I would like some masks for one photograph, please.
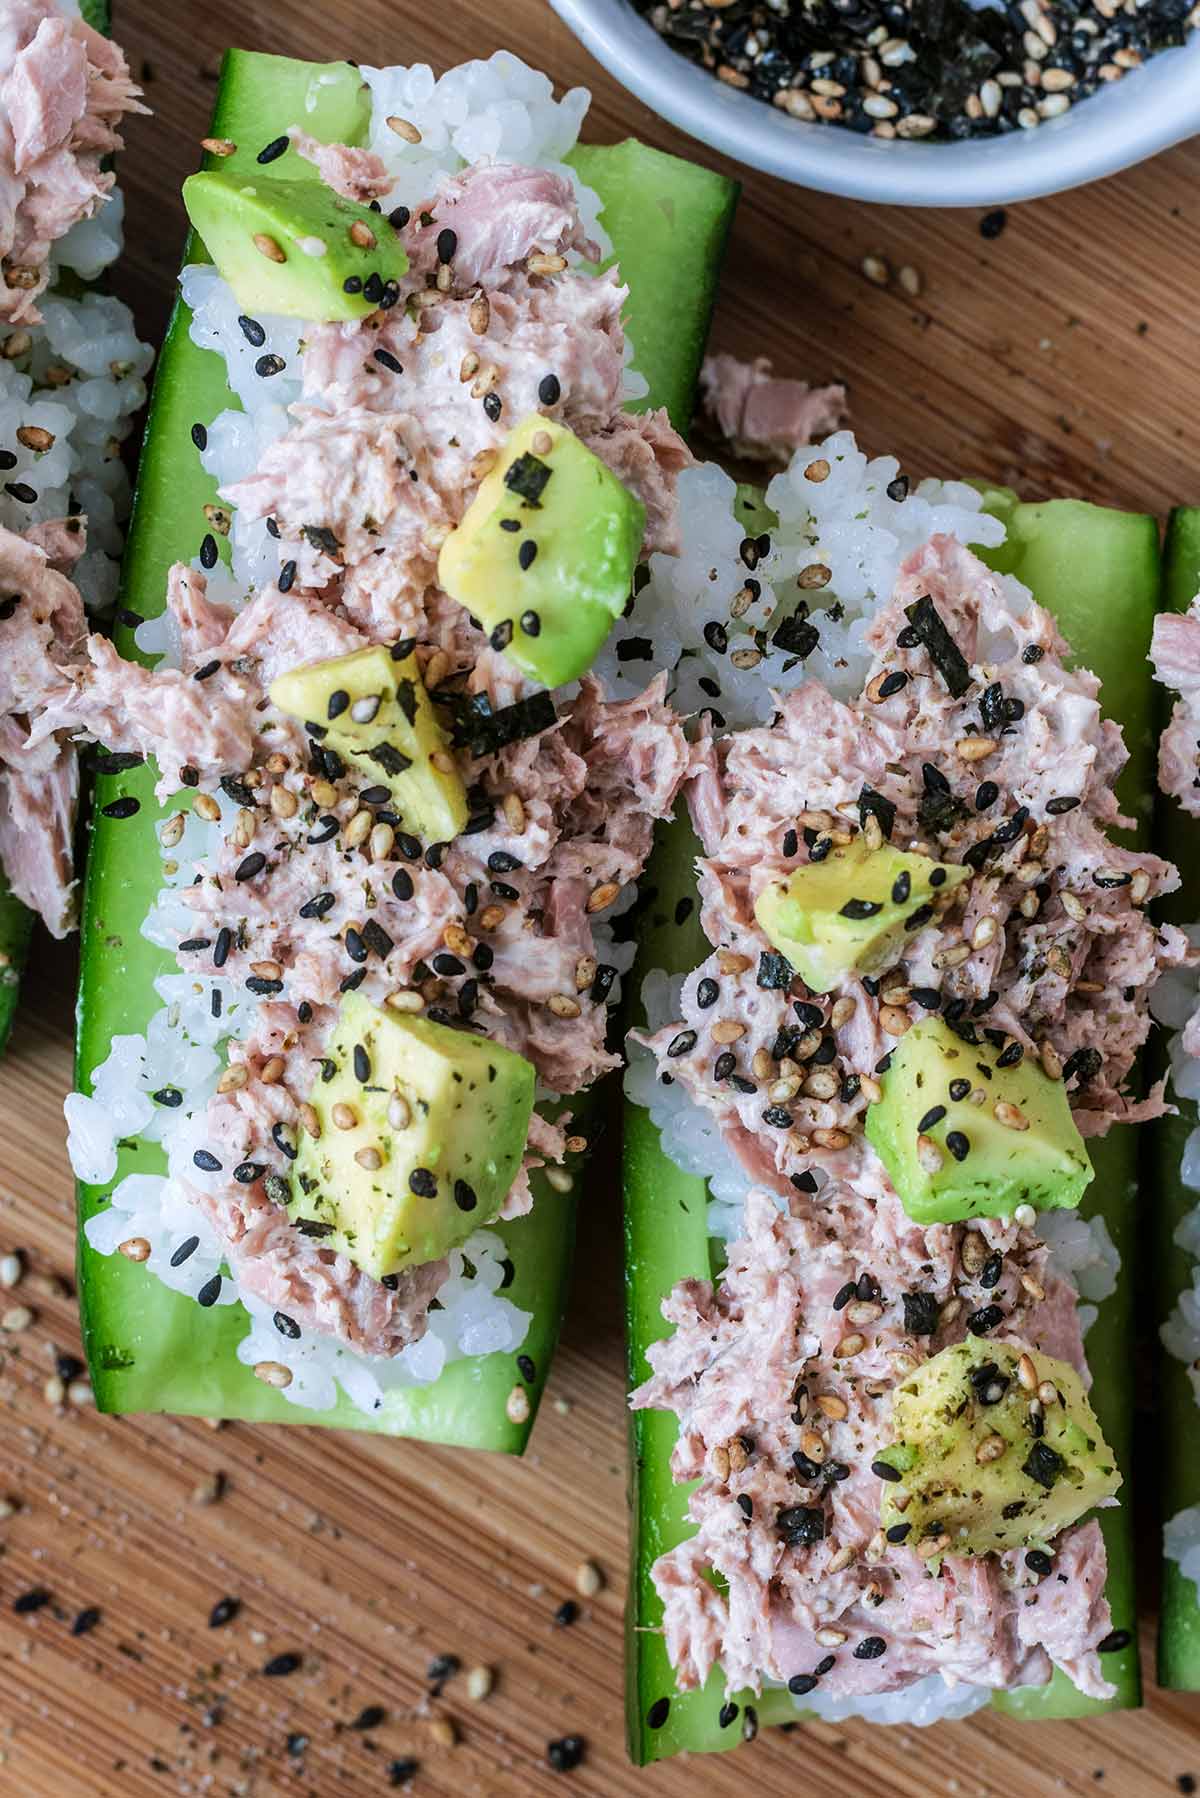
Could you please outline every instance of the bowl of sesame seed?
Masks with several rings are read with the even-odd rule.
[[[892,0],[550,0],[559,15],[611,75],[663,118],[729,157],[791,182],[854,199],[906,205],[994,206],[1058,192],[1116,172],[1200,132],[1200,4],[1193,0]]]

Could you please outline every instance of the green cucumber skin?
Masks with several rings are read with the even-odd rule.
[[[1156,1184],[1155,1250],[1157,1262],[1157,1316],[1166,1318],[1181,1290],[1191,1286],[1192,1258],[1173,1241],[1175,1230],[1198,1196],[1181,1182],[1180,1170],[1184,1144],[1198,1120],[1196,1103],[1171,1095],[1179,1115],[1157,1120],[1150,1133],[1150,1173]],[[1163,1519],[1200,1501],[1200,1458],[1195,1453],[1196,1402],[1185,1365],[1160,1347],[1156,1409],[1165,1424],[1160,1435]],[[1164,1557],[1157,1651],[1158,1684],[1170,1689],[1200,1691],[1200,1604],[1194,1583],[1183,1575],[1177,1563]],[[1162,797],[1155,819],[1156,848],[1179,867],[1184,885],[1161,907],[1165,919],[1180,924],[1194,922],[1198,913],[1196,876],[1200,875],[1200,827],[1176,802]],[[1185,612],[1200,587],[1200,507],[1177,508],[1169,520],[1164,551],[1163,611]],[[1165,723],[1175,695],[1163,692],[1161,722]]]
[[[0,870],[0,1037],[0,1056],[7,1046],[19,1003],[21,980],[28,954],[34,921],[33,915],[12,892],[2,870]],[[80,11],[85,22],[106,36],[110,33],[111,9],[107,0],[82,0]]]
[[[635,351],[634,365],[648,380],[650,391],[632,410],[665,407],[677,431],[688,432],[719,274],[739,191],[738,183],[628,138],[615,146],[577,145],[566,158],[584,182],[603,196],[604,224],[614,244],[614,256],[630,288],[624,316]],[[676,306],[661,304],[662,295],[675,282],[682,302]],[[649,219],[653,241],[645,243]]]
[[[521,1351],[534,1361],[536,1380],[521,1381],[510,1356],[454,1363],[433,1386],[395,1393],[378,1416],[367,1418],[343,1398],[329,1413],[305,1412],[259,1381],[236,1360],[235,1345],[246,1332],[241,1309],[203,1311],[119,1256],[99,1257],[79,1238],[79,1285],[84,1337],[99,1407],[113,1413],[152,1411],[352,1428],[518,1454],[526,1443],[557,1337],[573,1245],[574,1201],[534,1175],[536,1203],[528,1217],[496,1227],[509,1246],[517,1272],[506,1296],[534,1316]],[[187,798],[160,809],[153,797],[154,772],[145,768],[99,779],[85,897],[76,1086],[86,1091],[115,1034],[143,1031],[153,1007],[153,979],[175,969],[174,959],[142,938],[139,928],[158,882],[157,826]],[[194,553],[206,528],[202,508],[217,495],[190,439],[191,426],[233,404],[220,358],[190,341],[188,309],[178,300],[159,362],[123,572],[122,604],[146,617],[161,610],[169,565]],[[232,50],[225,59],[212,130],[240,146],[221,166],[252,166],[258,149],[295,116],[328,142],[361,140],[369,120],[360,80],[348,64],[312,65]],[[681,207],[678,232],[647,245],[621,243],[625,214],[610,226],[635,290],[680,294],[677,312],[696,306],[695,331],[702,337],[716,274],[703,261],[724,238],[734,189],[711,175],[697,188],[689,165],[627,143],[610,152],[590,151],[588,179],[607,198],[610,153],[613,185],[630,213],[644,157],[660,192],[674,168],[694,198],[696,219]],[[658,401],[686,420],[691,401],[686,368],[678,359],[660,375],[652,359],[640,355]],[[140,1144],[122,1149],[117,1179],[132,1171],[162,1171],[159,1151]],[[142,809],[130,819],[105,819],[99,808],[121,792],[139,797]],[[103,1204],[109,1188],[79,1187],[81,1223]],[[518,1382],[528,1391],[530,1416],[514,1423],[505,1403]],[[594,1110],[591,1100],[570,1102],[585,1130]],[[116,632],[122,654],[137,655],[131,632]],[[192,237],[185,255],[199,260],[204,248]]]
[[[1130,728],[1130,785],[1142,793],[1151,777],[1149,670],[1145,660],[1161,582],[1156,521],[1067,501],[1019,506],[1011,496],[989,493],[988,506],[1004,516],[1013,537],[993,559],[999,571],[1017,575],[1055,614],[1074,650],[1101,677],[1106,712]],[[673,1484],[668,1463],[677,1428],[671,1413],[631,1413],[632,1517],[630,1593],[627,1614],[627,1735],[631,1759],[642,1765],[674,1754],[731,1748],[740,1740],[741,1720],[721,1731],[717,1720],[724,1694],[718,1673],[697,1693],[677,1694],[661,1633],[662,1608],[649,1577],[653,1560],[692,1533],[686,1519],[687,1488]],[[705,1183],[669,1161],[647,1112],[628,1104],[623,1115],[630,1384],[647,1378],[646,1347],[669,1333],[659,1311],[660,1300],[679,1279],[711,1277]],[[1133,1130],[1125,1127],[1089,1144],[1097,1175],[1081,1209],[1084,1215],[1102,1212],[1123,1262],[1116,1292],[1102,1304],[1086,1342],[1093,1366],[1105,1369],[1092,1401],[1129,1482],[1132,1419],[1132,1260],[1136,1245],[1136,1148]],[[709,952],[694,916],[682,931],[673,924],[677,900],[695,896],[694,862],[699,846],[685,816],[664,830],[647,876],[657,895],[641,936],[635,983],[646,969],[689,970]],[[1140,1703],[1140,1676],[1135,1639],[1127,1649],[1105,1657],[1104,1672],[1118,1689],[1112,1701],[1088,1700],[1060,1672],[1044,1687],[996,1695],[995,1707],[1023,1719],[1080,1717]],[[1109,1556],[1108,1596],[1115,1628],[1136,1629],[1131,1508],[1127,1503],[1100,1516]],[[761,1724],[794,1720],[800,1715],[789,1695],[774,1690],[751,1702]],[[645,1719],[656,1699],[669,1695],[672,1703],[664,1726],[651,1731]],[[754,516],[743,495],[740,515]]]

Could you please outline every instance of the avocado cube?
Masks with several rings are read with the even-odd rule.
[[[972,1556],[1049,1543],[1055,1535],[1116,1494],[1122,1479],[1077,1372],[1069,1364],[1019,1345],[968,1337],[933,1356],[895,1390],[891,1424],[893,1439],[871,1465],[880,1478],[880,1524],[888,1540],[915,1549],[935,1572],[941,1555]],[[1042,1395],[1048,1382],[1055,1395],[1048,1403]]]
[[[515,426],[459,524],[442,545],[437,574],[442,587],[481,621],[494,643],[531,679],[553,688],[586,673],[629,599],[645,526],[645,508],[568,427],[534,413]]]
[[[951,1223],[975,1216],[1010,1216],[1022,1203],[1040,1209],[1076,1207],[1094,1172],[1072,1114],[1063,1082],[1053,1080],[1014,1043],[998,1048],[987,1042],[967,1043],[938,1016],[921,1020],[900,1038],[880,1079],[881,1099],[868,1108],[865,1128],[908,1215],[919,1224]]]
[[[415,653],[402,644],[373,646],[346,656],[295,668],[276,678],[270,689],[271,702],[280,710],[312,727],[317,739],[359,769],[374,784],[386,784],[406,825],[425,841],[451,841],[467,822],[468,808],[464,785],[423,683]]]
[[[359,993],[344,997],[317,1083],[308,1097],[319,1119],[320,1137],[303,1135],[293,1173],[290,1215],[303,1229],[377,1279],[439,1258],[495,1218],[520,1169],[534,1100],[535,1072],[530,1061],[488,1038],[435,1023],[424,1017],[377,1008]]]
[[[811,861],[764,888],[754,906],[756,919],[776,949],[783,953],[813,993],[832,990],[850,973],[869,974],[884,965],[901,948],[906,933],[928,921],[930,903],[970,877],[970,869],[884,846],[872,848],[861,834],[843,848],[833,848],[823,861]]]
[[[374,312],[390,281],[398,283],[408,270],[408,260],[398,234],[384,216],[335,193],[312,172],[294,179],[210,169],[187,178],[182,191],[189,218],[244,312],[273,313],[323,322],[350,321]]]

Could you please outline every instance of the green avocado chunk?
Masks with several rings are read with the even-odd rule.
[[[432,1022],[428,1018],[378,1008],[358,993],[345,996],[319,1077],[309,1097],[321,1126],[318,1140],[305,1133],[293,1170],[291,1218],[376,1279],[437,1259],[495,1218],[521,1167],[534,1098],[535,1074],[531,1062],[489,1039]]]
[[[884,846],[872,849],[860,835],[844,848],[832,850],[821,862],[810,862],[763,889],[754,905],[756,919],[773,944],[792,964],[812,992],[829,992],[849,973],[869,974],[884,965],[903,942],[905,932],[926,922],[931,902],[971,876],[970,869]]]
[[[584,675],[628,602],[645,526],[645,508],[568,427],[534,413],[516,425],[460,522],[441,547],[438,570],[440,585],[488,629],[493,644],[530,677],[552,688]]]
[[[395,228],[382,215],[337,194],[312,173],[292,180],[268,174],[207,170],[186,179],[182,191],[189,218],[245,312],[275,313],[323,322],[356,320],[375,310],[389,282],[398,282],[408,270],[408,259]]]
[[[271,702],[279,709],[321,731],[319,741],[351,762],[374,784],[385,784],[408,827],[425,841],[451,841],[467,822],[468,810],[465,788],[424,686],[414,651],[396,657],[393,649],[381,644],[330,660],[299,667],[277,677],[270,689]]]
[[[970,1337],[937,1353],[895,1391],[892,1419],[894,1440],[871,1464],[881,1478],[880,1522],[887,1539],[913,1548],[935,1568],[941,1554],[972,1556],[1049,1543],[1053,1537],[1117,1491],[1122,1480],[1077,1372],[1067,1363],[1021,1346]]]
[[[1040,1209],[1076,1207],[1094,1171],[1071,1113],[1063,1081],[1052,1079],[1014,1044],[999,1049],[987,1042],[967,1043],[938,1016],[921,1020],[900,1038],[880,1079],[882,1097],[867,1109],[865,1130],[909,1216],[920,1224],[950,1223],[976,1216],[1008,1216],[1023,1204]]]

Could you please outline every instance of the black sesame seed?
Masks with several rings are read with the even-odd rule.
[[[528,570],[536,558],[538,551],[538,544],[532,539],[524,539],[518,547],[518,562],[522,571]]]
[[[795,1696],[803,1696],[812,1692],[817,1686],[819,1682],[816,1676],[812,1674],[798,1674],[791,1677],[788,1681],[788,1691]]]
[[[196,448],[202,452],[207,448],[208,436],[206,428],[202,423],[197,422],[192,425],[190,433],[191,439]]]
[[[238,317],[238,324],[243,334],[252,347],[260,348],[265,341],[266,334],[264,327],[256,319],[244,314]]]
[[[484,396],[482,403],[486,415],[491,422],[497,422],[501,416],[502,408],[502,402],[500,396],[493,391]]]
[[[880,698],[885,700],[893,696],[906,685],[909,677],[904,670],[894,670],[888,674],[880,684],[879,692]]]
[[[126,819],[136,814],[140,809],[140,802],[136,797],[126,795],[118,798],[101,807],[102,815],[117,820]]]
[[[1007,221],[1007,213],[1005,209],[999,208],[987,213],[981,218],[979,228],[981,236],[988,240],[993,240],[999,237],[1006,227]]]
[[[285,134],[277,137],[267,144],[257,155],[256,160],[259,164],[264,165],[271,163],[279,158],[287,151],[290,141],[289,137]]]
[[[403,374],[403,366],[395,355],[386,349],[378,346],[373,352],[373,357],[378,363],[389,371],[398,374]]]
[[[296,560],[290,559],[282,563],[277,582],[278,590],[282,593],[286,593],[291,590],[295,580],[297,569]]]
[[[359,1082],[365,1084],[370,1080],[372,1071],[370,1058],[366,1049],[362,1044],[355,1044],[353,1052],[353,1065],[355,1077]]]
[[[176,1268],[184,1264],[194,1253],[199,1246],[199,1237],[194,1235],[189,1237],[175,1249],[170,1258],[170,1267]]]
[[[22,1615],[31,1614],[43,1608],[51,1602],[51,1593],[44,1587],[36,1587],[23,1592],[14,1599],[12,1607],[15,1614]]]
[[[970,1140],[962,1131],[953,1130],[946,1133],[945,1141],[946,1147],[957,1161],[963,1162],[970,1152]]]
[[[993,1303],[978,1309],[969,1314],[966,1320],[966,1326],[971,1333],[978,1336],[986,1335],[1002,1321],[1004,1314],[1001,1306]]]
[[[193,679],[199,682],[209,679],[221,669],[221,663],[217,658],[204,664],[194,672]]]
[[[201,1171],[213,1173],[221,1171],[222,1165],[218,1158],[210,1151],[206,1149],[198,1149],[193,1156],[193,1162]]]
[[[902,905],[909,899],[911,892],[911,876],[907,870],[903,870],[897,877],[893,884],[891,894],[892,902],[897,905]]]
[[[872,1660],[880,1657],[886,1652],[887,1644],[883,1638],[878,1636],[869,1636],[863,1638],[856,1646],[853,1652],[854,1658],[862,1660]]]
[[[78,1612],[72,1622],[71,1631],[72,1636],[77,1637],[91,1633],[99,1624],[102,1618],[102,1614],[99,1608],[94,1606],[88,1606]]]
[[[211,1277],[200,1290],[197,1295],[197,1303],[203,1308],[210,1308],[215,1304],[220,1294],[222,1286],[222,1275],[218,1273]]]
[[[254,366],[256,374],[263,378],[270,378],[282,372],[286,366],[286,361],[275,353],[267,353],[257,359]]]
[[[429,1168],[417,1167],[410,1172],[408,1181],[410,1188],[415,1195],[421,1197],[435,1197],[437,1193],[437,1181],[436,1176]]]
[[[446,227],[439,231],[436,241],[436,252],[439,263],[444,264],[451,263],[457,250],[458,240],[457,234],[452,228]]]
[[[561,387],[558,378],[552,373],[548,373],[541,378],[538,388],[538,397],[541,404],[547,406],[552,406],[557,403],[561,395]]]
[[[254,878],[266,867],[267,857],[262,851],[254,851],[247,855],[239,864],[235,872],[235,880],[240,883],[245,882]]]
[[[647,1726],[654,1731],[664,1727],[669,1715],[671,1706],[671,1699],[667,1696],[662,1696],[654,1701],[649,1708],[646,1715]]]
[[[241,1611],[241,1602],[237,1597],[225,1596],[218,1600],[211,1609],[208,1621],[209,1628],[220,1628],[231,1622]]]
[[[728,1728],[737,1718],[740,1713],[738,1703],[728,1700],[721,1708],[718,1714],[718,1724],[722,1730]]]
[[[585,1743],[582,1737],[572,1734],[549,1742],[547,1746],[547,1761],[553,1771],[563,1773],[573,1771],[581,1765],[585,1754]]]
[[[385,1722],[387,1714],[383,1706],[378,1704],[371,1704],[362,1708],[350,1724],[350,1729],[361,1732],[375,1729],[379,1727]]]
[[[299,1669],[302,1663],[302,1656],[294,1651],[286,1651],[269,1659],[262,1668],[263,1675],[267,1677],[286,1677]]]
[[[279,1333],[289,1340],[298,1340],[301,1335],[301,1327],[293,1318],[278,1309],[274,1314],[273,1321],[275,1327]]]
[[[1096,1646],[1096,1652],[1103,1654],[1118,1652],[1127,1647],[1132,1640],[1131,1633],[1128,1629],[1115,1629],[1103,1638]]]
[[[986,811],[995,803],[999,796],[999,789],[996,783],[990,780],[981,783],[976,792],[975,799],[975,807],[978,812]]]
[[[941,1105],[935,1105],[925,1112],[919,1121],[917,1127],[918,1133],[925,1133],[946,1117],[946,1108]]]

